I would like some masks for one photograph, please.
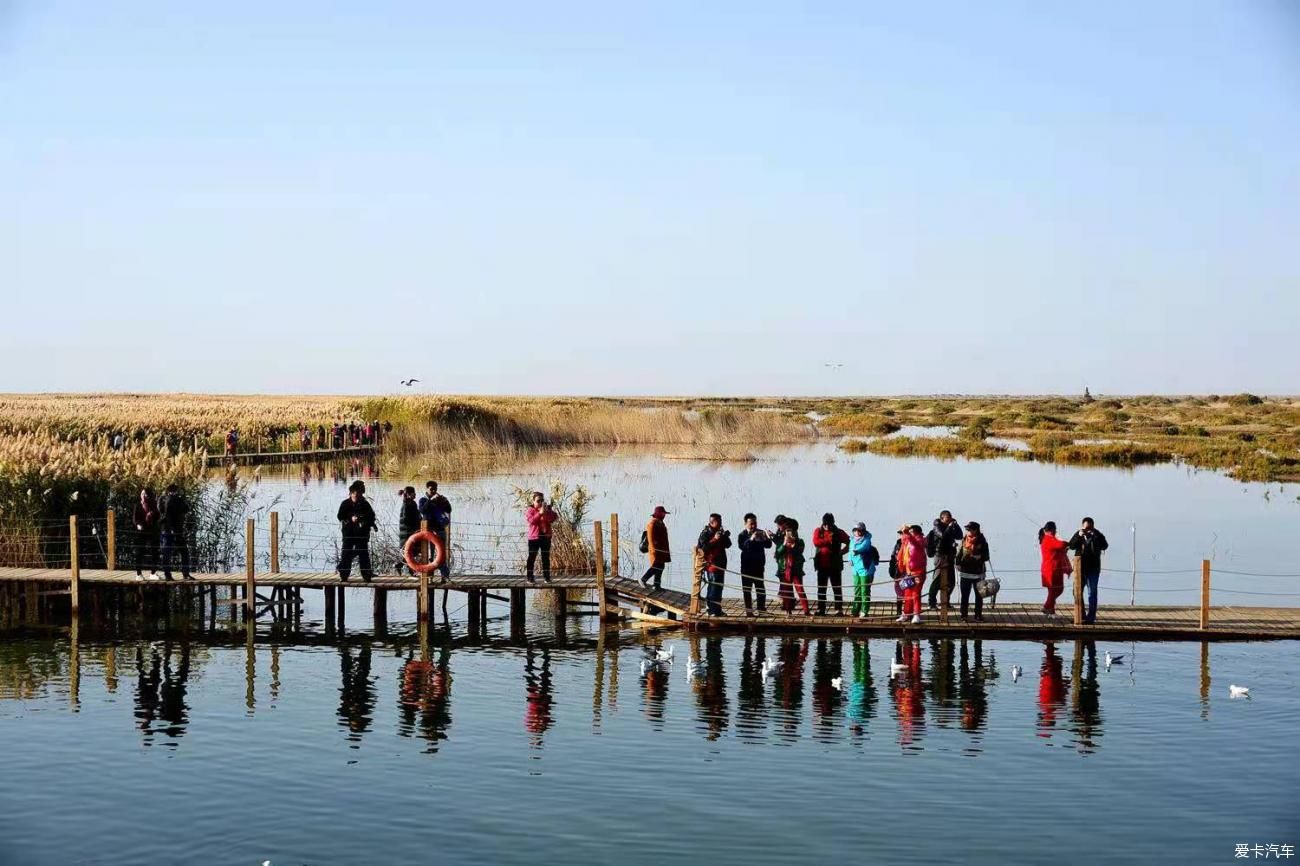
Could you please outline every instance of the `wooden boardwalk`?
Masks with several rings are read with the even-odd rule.
[[[1049,636],[1189,640],[1300,639],[1300,608],[1279,608],[1224,606],[1210,608],[1208,626],[1202,630],[1198,606],[1102,606],[1095,625],[1074,625],[1072,607],[1063,597],[1059,616],[1045,616],[1037,605],[1005,602],[984,610],[984,622],[963,622],[954,608],[944,624],[937,612],[926,612],[920,625],[896,623],[893,599],[875,599],[871,617],[787,615],[780,610],[780,600],[769,594],[767,611],[748,617],[738,596],[723,599],[723,616],[705,617],[702,603],[693,614],[690,593],[672,589],[650,590],[634,579],[597,575],[567,576],[531,582],[519,574],[454,574],[445,582],[436,573],[427,579],[427,588],[463,591],[486,603],[487,592],[509,590],[512,613],[523,611],[523,594],[528,591],[554,591],[559,598],[570,590],[591,590],[598,595],[603,583],[606,604],[600,605],[606,619],[632,619],[655,626],[739,630],[808,630],[887,635],[974,635],[1009,638]],[[392,591],[419,591],[422,581],[410,575],[377,575],[369,582],[355,575],[345,582],[334,572],[256,572],[251,578],[254,589],[325,589],[328,609],[338,588],[365,588]],[[130,570],[80,569],[77,588],[105,587],[250,586],[247,574],[196,574],[193,581],[183,581],[177,573],[171,582],[140,577]],[[67,569],[0,568],[0,585],[51,585],[55,594],[70,594],[73,574]]]
[[[205,455],[205,466],[222,466],[231,464],[250,465],[287,462],[292,463],[314,462],[334,460],[355,456],[375,454],[379,452],[379,445],[363,445],[338,448],[317,449],[293,451],[268,451],[238,452],[233,456],[223,453],[209,453]]]

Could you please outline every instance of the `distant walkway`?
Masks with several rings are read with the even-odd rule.
[[[355,456],[377,454],[380,449],[380,445],[361,445],[338,448],[330,448],[290,451],[238,452],[234,456],[223,453],[210,453],[205,456],[205,466],[221,466],[233,464],[244,465],[254,465],[287,462],[295,463],[306,462],[325,461]]]

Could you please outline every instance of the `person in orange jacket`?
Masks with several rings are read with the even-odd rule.
[[[1054,521],[1048,521],[1038,532],[1041,557],[1041,565],[1040,569],[1043,586],[1048,590],[1043,609],[1045,615],[1054,616],[1056,612],[1056,600],[1064,591],[1064,575],[1072,573],[1072,569],[1066,552],[1069,545],[1057,537],[1057,528]]]
[[[663,518],[670,513],[660,504],[654,510],[645,530],[647,546],[646,552],[649,565],[641,580],[643,586],[650,586],[653,580],[653,589],[660,589],[664,567],[671,561],[668,532]]]
[[[926,540],[919,525],[902,526],[903,535],[899,556],[900,585],[903,590],[903,612],[896,622],[910,622],[918,625],[921,621],[921,591],[926,572],[927,561]]]

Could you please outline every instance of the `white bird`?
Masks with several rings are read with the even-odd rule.
[[[762,665],[762,675],[766,678],[773,676],[778,671],[782,664],[779,660],[769,659],[765,658]]]
[[[891,661],[890,670],[890,679],[894,678],[907,672],[909,667],[905,664]]]
[[[673,660],[674,650],[674,645],[670,644],[666,650],[662,649],[656,649],[652,658],[656,661],[665,661],[670,662]]]
[[[1105,656],[1105,664],[1108,668],[1113,664],[1122,664],[1125,656],[1122,654],[1113,656],[1109,651],[1106,651]]]
[[[1016,664],[1011,667],[1011,676],[1014,683],[1023,675],[1023,670],[1021,666]]]
[[[831,363],[828,362],[823,365],[828,368],[837,369],[841,368],[845,365],[842,363]]]
[[[836,677],[831,680],[831,686],[837,691],[842,691],[842,677]]]
[[[422,381],[414,377],[406,380],[401,380],[400,384],[406,387],[411,387],[415,383]]]
[[[642,659],[640,663],[640,672],[641,676],[645,676],[652,666],[652,663],[646,659]]]
[[[1229,684],[1229,690],[1230,698],[1234,699],[1239,698],[1250,698],[1250,693],[1249,688],[1233,684]]]
[[[706,664],[702,661],[691,661],[687,668],[687,679],[692,681],[695,677],[705,675],[707,669]]]

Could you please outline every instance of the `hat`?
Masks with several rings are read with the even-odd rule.
[[[914,524],[909,527],[910,530],[919,534],[922,530],[922,526]]]
[[[898,530],[898,534],[903,534],[908,532],[911,528],[909,524],[902,524]]]
[[[665,509],[663,505],[659,505],[654,508],[653,515],[654,517],[661,518],[671,513]]]
[[[866,527],[864,522],[859,521],[855,524],[854,529],[860,531],[864,534],[866,534]]]
[[[971,531],[980,532],[980,523],[973,521],[966,523],[964,528]]]

